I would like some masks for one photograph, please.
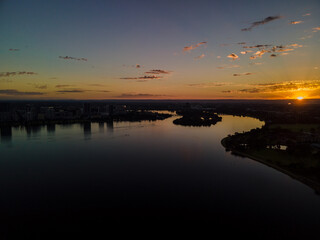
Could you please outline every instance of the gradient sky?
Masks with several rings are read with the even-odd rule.
[[[205,0],[190,1],[186,0],[137,1],[131,0],[56,0],[52,1],[34,0],[0,0],[0,99],[243,99],[277,99],[302,97],[309,98],[320,98],[320,0],[272,0],[268,1],[236,0],[223,1]]]

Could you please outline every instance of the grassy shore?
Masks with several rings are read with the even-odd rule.
[[[256,150],[246,150],[242,151],[231,149],[226,147],[226,141],[231,137],[227,137],[223,139],[222,138],[221,143],[226,149],[230,150],[234,154],[249,158],[264,164],[277,170],[299,181],[313,189],[318,194],[320,194],[320,171],[318,161],[320,160],[314,159],[307,159],[299,157],[295,157],[279,150],[268,149]]]

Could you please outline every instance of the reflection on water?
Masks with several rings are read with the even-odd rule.
[[[47,124],[47,131],[48,135],[54,135],[54,134],[56,130],[56,125],[54,124]]]
[[[0,128],[1,139],[1,142],[10,142],[12,139],[12,128],[9,126],[4,127],[6,126]]]
[[[84,138],[87,140],[91,139],[91,122],[86,122],[82,124],[84,125],[83,126]]]
[[[32,126],[27,126],[25,127],[28,139],[29,138],[32,136],[34,137],[39,136],[41,129],[42,131],[42,126],[34,125],[30,125]]]
[[[113,121],[108,121],[107,124],[107,131],[112,133],[114,130],[114,125]]]
[[[99,132],[102,133],[104,132],[105,123],[104,122],[100,122],[99,125]]]

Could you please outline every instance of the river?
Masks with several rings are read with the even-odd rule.
[[[47,222],[59,226],[58,222],[74,223],[80,219],[83,223],[93,218],[99,221],[124,217],[171,217],[190,219],[196,217],[229,224],[250,224],[262,228],[268,225],[272,230],[281,225],[282,230],[299,229],[303,231],[320,225],[320,197],[310,188],[286,175],[253,160],[233,155],[225,150],[219,141],[229,134],[245,131],[262,126],[263,122],[253,118],[222,115],[222,121],[211,127],[185,127],[172,124],[174,117],[161,121],[125,122],[59,125],[24,128],[14,128],[2,132],[0,148],[1,153],[0,168],[1,195],[0,200],[1,220],[7,223],[1,227],[8,232],[13,229],[41,223],[44,230]]]

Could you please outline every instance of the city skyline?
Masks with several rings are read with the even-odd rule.
[[[139,1],[134,3],[130,1],[62,1],[46,2],[34,0],[26,2],[15,0],[13,1],[0,1],[0,29],[3,34],[0,38],[0,99],[169,99],[277,99],[302,98],[320,98],[320,54],[319,50],[320,22],[319,16],[320,4],[316,1],[269,1],[267,5],[264,1],[196,1]]]

